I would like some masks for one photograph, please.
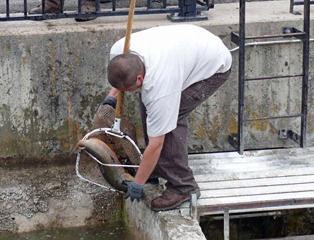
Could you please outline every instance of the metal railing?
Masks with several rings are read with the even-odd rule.
[[[28,7],[28,0],[23,0],[21,11],[20,13],[14,13],[10,12],[10,0],[5,0],[5,12],[1,12],[0,17],[0,21],[8,21],[31,20],[61,19],[68,18],[93,17],[120,16],[128,15],[128,8],[117,8],[117,0],[111,0],[111,8],[104,9],[100,7],[100,0],[95,0],[95,12],[82,12],[82,0],[78,0],[76,11],[64,11],[64,3],[62,0],[60,13],[53,14],[45,13],[45,0],[41,0],[42,14],[30,14]],[[172,21],[192,21],[207,20],[207,16],[201,13],[214,7],[214,0],[178,0],[178,5],[171,4],[166,0],[162,0],[160,9],[154,9],[150,8],[151,0],[147,0],[147,7],[136,7],[134,15],[159,14],[165,14],[169,13],[168,19]],[[126,0],[119,0],[124,1]]]

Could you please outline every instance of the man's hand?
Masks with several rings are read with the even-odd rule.
[[[132,181],[125,181],[125,183],[127,186],[127,191],[125,195],[125,199],[127,199],[129,196],[131,199],[132,202],[135,198],[136,199],[139,201],[143,198],[143,189],[144,185],[142,184],[137,184],[134,180]]]
[[[101,105],[109,105],[115,109],[116,107],[116,98],[115,98],[111,96],[108,96],[102,101]]]

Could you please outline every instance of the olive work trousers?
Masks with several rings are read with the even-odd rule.
[[[190,86],[182,92],[177,125],[175,129],[165,135],[165,139],[162,151],[156,167],[150,177],[160,177],[167,180],[166,185],[167,189],[180,194],[197,191],[199,190],[198,185],[195,180],[192,170],[188,164],[188,149],[187,145],[188,137],[188,114],[194,110],[198,106],[207,99],[218,89],[222,86],[229,76],[232,70],[228,70],[226,73],[218,73],[207,79],[198,82]],[[141,102],[141,115],[146,144],[148,143],[148,138],[146,132],[146,110],[143,104]]]

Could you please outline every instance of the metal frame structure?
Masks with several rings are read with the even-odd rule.
[[[259,36],[246,36],[245,27],[245,0],[240,0],[239,15],[239,32],[233,32],[231,37],[233,42],[239,46],[239,64],[238,73],[239,77],[238,90],[239,94],[238,105],[238,133],[229,136],[229,141],[231,145],[235,147],[241,155],[245,149],[244,132],[244,123],[252,121],[259,121],[284,118],[292,118],[301,117],[301,125],[300,134],[295,133],[293,130],[289,130],[285,131],[279,130],[279,136],[285,138],[289,138],[299,144],[301,148],[306,147],[306,137],[307,115],[308,88],[309,70],[309,53],[310,31],[310,0],[304,0],[304,8],[303,31],[293,28],[285,27],[282,34]],[[303,54],[302,73],[293,75],[259,77],[257,78],[245,78],[245,56],[246,40],[279,38],[297,38],[303,42]],[[290,78],[293,77],[302,77],[302,105],[300,114],[279,116],[272,116],[260,118],[245,118],[245,82],[263,80],[269,80],[282,78]]]
[[[290,0],[290,13],[295,13],[294,10],[294,6],[297,6],[304,5],[305,2],[301,0]],[[314,1],[310,1],[310,4],[314,4]]]
[[[129,14],[128,9],[116,9],[116,0],[112,0],[111,10],[100,10],[100,0],[95,0],[96,13],[85,13],[81,11],[81,5],[82,0],[78,0],[78,7],[76,13],[70,12],[64,12],[63,9],[64,5],[62,0],[62,9],[60,13],[56,14],[46,14],[44,10],[45,10],[45,0],[41,0],[43,12],[43,14],[29,14],[27,6],[28,5],[27,0],[23,0],[24,8],[23,13],[17,14],[10,14],[10,0],[6,0],[6,5],[5,14],[0,15],[0,21],[36,20],[57,19],[82,17],[89,17],[94,16],[98,17],[113,16],[125,16]],[[150,9],[150,0],[147,0],[147,9],[139,8],[135,9],[134,15],[162,14],[169,13],[168,18],[169,20],[178,22],[189,21],[193,21],[208,20],[207,16],[203,15],[202,12],[214,7],[214,0],[203,0],[205,1],[197,0],[179,0],[178,6],[168,6],[167,0],[162,0],[163,6],[161,9]]]

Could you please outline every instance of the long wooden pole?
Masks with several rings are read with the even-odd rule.
[[[123,53],[125,54],[129,52],[130,42],[131,35],[132,31],[132,27],[134,14],[135,4],[135,0],[131,0],[130,3],[128,18],[125,40]],[[124,92],[120,91],[117,97],[117,104],[115,114],[115,119],[116,117],[115,123],[117,120],[122,118],[122,112],[124,96]],[[115,128],[116,130],[118,129],[116,128]]]

